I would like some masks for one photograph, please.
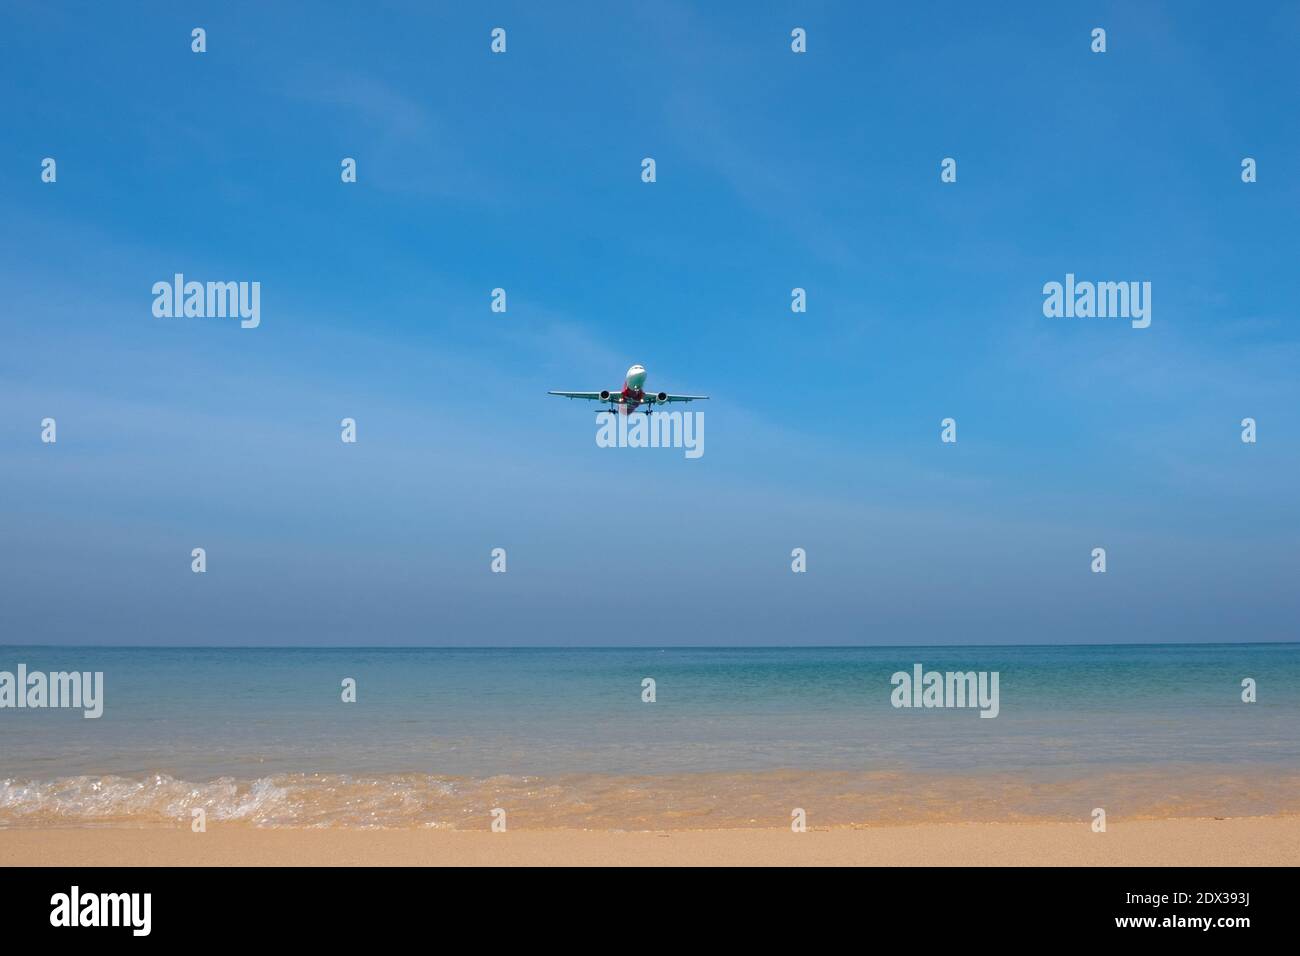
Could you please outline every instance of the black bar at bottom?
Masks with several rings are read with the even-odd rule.
[[[615,873],[576,869],[545,872],[526,869],[286,868],[56,868],[0,869],[0,918],[5,942],[37,937],[44,941],[145,940],[339,945],[342,941],[375,942],[433,932],[491,944],[517,933],[534,933],[533,944],[557,933],[567,942],[621,945],[608,934],[624,924],[628,942],[674,928],[709,923],[707,934],[728,933],[732,943],[779,928],[787,938],[809,931],[811,940],[835,926],[861,941],[955,941],[978,946],[1007,941],[1117,939],[1187,942],[1196,939],[1228,946],[1277,934],[1294,924],[1294,868],[1026,868],[1022,869],[870,868],[824,872],[780,870],[622,869]]]

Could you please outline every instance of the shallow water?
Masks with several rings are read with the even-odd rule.
[[[103,671],[105,715],[92,721],[71,710],[0,710],[0,825],[176,825],[202,806],[211,820],[239,820],[261,825],[486,827],[493,807],[506,808],[512,826],[622,827],[780,825],[800,806],[814,824],[926,820],[1086,818],[1094,806],[1127,816],[1237,815],[1300,811],[1300,645],[742,649],[282,649],[0,648],[0,669]],[[920,663],[929,669],[999,672],[999,715],[986,720],[974,709],[898,709],[891,706],[891,675]],[[1258,703],[1241,702],[1242,678],[1258,681]],[[344,677],[357,680],[357,703],[340,700]],[[645,677],[656,680],[656,703],[641,702]]]

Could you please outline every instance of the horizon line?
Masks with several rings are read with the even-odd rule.
[[[1065,642],[1055,644],[1025,643],[913,644],[841,644],[819,645],[758,644],[740,645],[666,644],[636,645],[533,645],[511,644],[466,645],[414,644],[365,645],[359,644],[323,644],[317,645],[275,644],[257,645],[235,644],[0,644],[0,648],[83,649],[226,650],[532,650],[590,650],[607,651],[630,650],[807,650],[1034,647],[1039,648],[1094,647],[1206,647],[1277,646],[1300,645],[1300,640],[1258,640],[1253,641]]]

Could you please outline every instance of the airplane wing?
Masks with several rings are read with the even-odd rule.
[[[575,399],[595,400],[605,402],[622,403],[622,397],[619,392],[601,391],[562,391],[550,390],[548,394]],[[701,400],[707,400],[710,396],[694,395],[681,395],[646,392],[641,402],[648,405]],[[659,394],[664,394],[666,398],[660,399]]]
[[[619,402],[623,401],[623,397],[617,392],[612,393],[608,392],[547,392],[546,395],[559,395],[560,398],[584,398],[589,399],[594,402]]]

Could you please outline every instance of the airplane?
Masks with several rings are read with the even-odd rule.
[[[575,399],[593,400],[608,404],[610,412],[617,408],[621,414],[628,414],[643,406],[644,413],[649,416],[654,406],[677,402],[687,402],[697,400],[707,400],[710,396],[696,395],[677,395],[664,392],[646,393],[643,388],[646,377],[646,369],[638,364],[629,368],[621,391],[604,390],[587,392],[573,391],[549,391],[548,394]]]

